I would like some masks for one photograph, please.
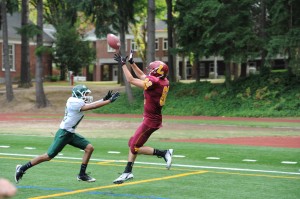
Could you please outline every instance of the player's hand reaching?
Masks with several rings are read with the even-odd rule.
[[[113,93],[112,90],[109,90],[105,97],[104,96],[103,101],[109,100],[112,96]]]
[[[123,58],[119,52],[118,54],[114,54],[114,60],[116,60],[121,66],[125,64],[126,64],[126,59],[127,61],[128,56],[124,57]]]
[[[112,102],[111,103],[115,101],[120,95],[120,93],[118,92],[114,93],[113,93],[111,97],[108,99]]]
[[[132,64],[134,63],[133,56],[133,50],[131,48],[131,50],[128,61],[131,65]]]

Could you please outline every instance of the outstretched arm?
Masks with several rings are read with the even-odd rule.
[[[119,92],[116,92],[114,93],[110,90],[103,99],[87,104],[85,104],[85,105],[81,107],[81,111],[85,111],[94,109],[99,108],[103,106],[113,102],[120,96]]]
[[[128,62],[129,62],[134,72],[137,76],[139,79],[144,80],[146,77],[145,73],[141,70],[140,70],[133,60],[133,50],[131,50]]]
[[[140,79],[136,78],[134,78],[128,69],[125,63],[123,66],[122,64],[122,68],[127,81],[131,84],[132,84],[143,89],[144,89],[144,81]]]
[[[140,79],[136,78],[133,77],[131,73],[127,67],[126,62],[127,57],[121,57],[121,55],[119,54],[115,54],[114,57],[115,60],[118,61],[119,65],[121,65],[126,79],[129,83],[141,88],[144,89],[144,81]]]

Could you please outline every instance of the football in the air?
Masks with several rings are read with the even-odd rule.
[[[115,35],[110,33],[111,34],[107,34],[107,42],[110,47],[117,50],[120,48],[120,42],[119,38]]]

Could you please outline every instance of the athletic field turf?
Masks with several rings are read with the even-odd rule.
[[[173,148],[174,153],[172,170],[166,170],[164,160],[153,156],[138,156],[133,171],[135,178],[118,186],[111,182],[123,171],[127,157],[127,141],[140,121],[139,117],[133,119],[123,118],[87,116],[77,131],[86,137],[94,144],[95,150],[87,170],[97,181],[93,183],[78,182],[76,179],[80,166],[83,152],[78,149],[68,146],[52,161],[43,163],[27,171],[23,178],[17,186],[18,192],[15,198],[81,198],[122,198],[179,199],[183,198],[226,199],[240,198],[271,199],[300,199],[300,148],[294,147],[279,147],[226,144],[212,144],[207,142],[176,142],[181,139],[225,138],[234,137],[248,137],[252,135],[259,138],[260,135],[266,137],[287,137],[300,138],[300,123],[261,122],[221,121],[216,120],[212,121],[197,120],[189,121],[177,119],[166,119],[164,127],[151,137],[147,145],[162,149]],[[0,175],[14,182],[15,165],[27,163],[32,157],[46,152],[60,123],[61,116],[20,116],[12,122],[0,115]],[[86,125],[93,125],[90,129]],[[120,127],[122,123],[124,128]]]

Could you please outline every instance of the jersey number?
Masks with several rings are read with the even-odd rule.
[[[166,101],[167,95],[169,90],[169,86],[164,86],[164,87],[161,98],[160,99],[160,106],[164,106]]]

